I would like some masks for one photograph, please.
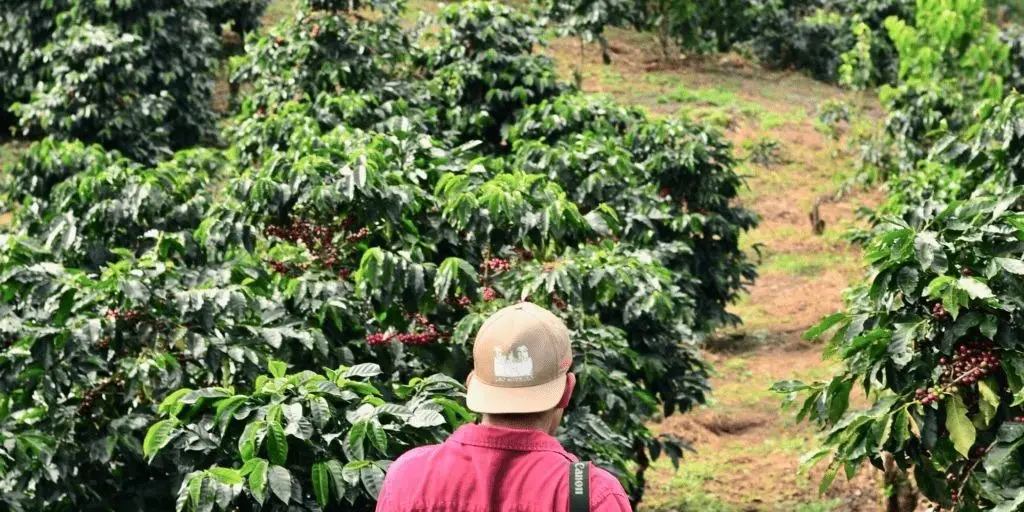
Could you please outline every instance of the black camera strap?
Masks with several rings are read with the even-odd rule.
[[[570,463],[570,470],[569,489],[570,493],[569,500],[569,512],[590,512],[589,487],[589,462]]]

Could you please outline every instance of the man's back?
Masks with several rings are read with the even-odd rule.
[[[566,452],[554,438],[540,431],[511,429],[493,426],[465,425],[442,444],[414,449],[397,460],[390,468],[377,508],[377,512],[568,512],[569,465],[577,459]],[[630,510],[628,499],[620,483],[606,471],[592,466],[590,473],[590,510],[596,512],[617,512]]]

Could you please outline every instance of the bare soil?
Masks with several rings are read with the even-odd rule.
[[[627,32],[612,32],[613,65],[602,67],[596,46],[586,46],[581,60],[578,40],[557,40],[545,51],[557,61],[564,77],[580,71],[584,91],[611,94],[622,102],[644,107],[654,116],[675,116],[681,105],[664,99],[663,95],[681,87],[689,91],[710,91],[722,98],[722,111],[732,114],[725,131],[741,156],[745,141],[768,137],[780,141],[788,163],[767,167],[744,164],[750,190],[740,202],[762,216],[761,226],[747,238],[758,246],[763,262],[759,278],[733,310],[747,321],[747,326],[722,331],[710,344],[705,356],[718,370],[711,383],[714,391],[710,404],[688,414],[672,416],[653,426],[655,432],[672,433],[691,443],[696,453],[687,455],[678,472],[664,462],[649,470],[647,497],[641,510],[764,511],[883,511],[881,473],[866,465],[850,480],[841,475],[823,495],[818,488],[826,463],[800,473],[801,457],[815,448],[818,432],[812,425],[794,423],[796,409],[780,410],[782,398],[767,390],[776,381],[795,379],[808,381],[828,379],[837,363],[822,360],[822,345],[800,340],[800,334],[824,316],[842,308],[842,291],[862,275],[861,252],[842,239],[840,233],[855,223],[858,206],[879,204],[883,196],[876,190],[856,190],[821,204],[820,213],[827,226],[824,235],[812,235],[809,213],[818,198],[834,196],[851,169],[842,141],[834,141],[815,129],[813,114],[818,103],[830,98],[851,99],[847,93],[792,73],[767,72],[735,56],[690,59],[668,65],[657,62],[658,50],[647,37]],[[741,109],[784,120],[768,127],[756,118],[734,114]],[[877,110],[868,107],[863,115],[877,116]]]

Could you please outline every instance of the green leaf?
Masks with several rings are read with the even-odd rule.
[[[358,485],[360,478],[360,470],[370,464],[368,461],[362,460],[350,462],[343,467],[342,472],[342,478],[351,485]]]
[[[946,418],[945,425],[956,450],[965,458],[969,456],[970,450],[976,439],[976,431],[974,426],[967,416],[967,409],[959,395],[954,394],[949,396],[946,401]]]
[[[204,474],[200,472],[195,474],[188,480],[189,500],[193,505],[193,508],[198,508],[202,495],[203,481],[206,479]]]
[[[382,454],[387,455],[388,441],[386,433],[381,424],[375,419],[369,422],[369,437],[372,445]]]
[[[906,408],[900,408],[893,418],[892,432],[891,436],[895,444],[897,450],[902,449],[905,443],[910,437],[910,418]]]
[[[363,363],[350,367],[342,373],[342,376],[346,378],[359,377],[363,377],[368,378],[377,376],[382,373],[380,366],[374,363]]]
[[[998,318],[992,315],[986,315],[981,324],[980,329],[983,335],[990,339],[995,339],[998,333]]]
[[[221,467],[213,467],[207,471],[214,479],[223,484],[228,485],[240,485],[244,482],[244,478],[239,473],[239,471],[234,469]]]
[[[276,422],[272,422],[267,425],[267,437],[268,457],[272,464],[278,465],[282,465],[286,462],[288,453],[288,443],[283,429],[280,423]]]
[[[184,405],[180,403],[181,398],[192,392],[194,390],[187,388],[183,388],[175,391],[165,397],[158,407],[158,412],[174,417],[180,412]]]
[[[366,490],[374,500],[378,499],[381,488],[383,484],[385,473],[377,466],[372,464],[365,467],[360,470],[360,478]]]
[[[271,360],[268,365],[270,373],[276,378],[281,378],[285,376],[287,372],[287,365],[285,362],[276,360]]]
[[[290,472],[285,468],[274,464],[269,471],[269,485],[274,495],[281,501],[287,505],[290,501],[292,489],[291,476]]]
[[[937,298],[943,295],[944,291],[952,286],[955,281],[954,277],[942,275],[937,277],[931,281],[924,291],[925,296],[932,298]]]
[[[843,379],[840,377],[836,377],[831,382],[828,389],[828,404],[829,422],[834,423],[840,419],[847,409],[849,402],[849,395],[853,385],[853,379]]]
[[[409,426],[420,428],[428,428],[444,424],[445,422],[443,415],[436,411],[421,408],[416,410],[408,422]]]
[[[819,338],[823,334],[842,321],[848,318],[846,314],[842,312],[840,312],[825,317],[816,325],[806,331],[803,335],[803,339],[808,341]]]
[[[1015,275],[1024,275],[1024,261],[1022,261],[1017,259],[1003,258],[998,257],[994,259],[995,263],[1004,270]]]
[[[310,412],[313,422],[318,428],[322,429],[331,418],[331,412],[327,400],[322,397],[312,397],[309,402]]]
[[[369,426],[369,421],[364,419],[359,421],[352,425],[347,437],[345,446],[350,457],[354,460],[360,460],[365,458],[364,451],[364,442]]]
[[[961,289],[967,292],[971,299],[985,299],[992,298],[994,295],[988,285],[976,278],[972,277],[962,277],[957,281],[957,286]]]
[[[263,459],[253,459],[255,462],[255,467],[248,476],[249,488],[254,496],[261,505],[266,501],[266,490],[269,465],[267,461]]]
[[[254,458],[245,462],[242,466],[238,471],[242,477],[246,477],[254,471],[257,467],[262,459],[260,458]]]
[[[248,397],[243,395],[236,395],[231,397],[220,400],[216,403],[216,414],[215,423],[221,427],[221,436],[229,425],[234,416],[235,412],[245,403]]]
[[[895,330],[892,334],[892,338],[887,348],[890,357],[897,368],[903,368],[913,359],[918,331],[922,324],[919,322],[909,323],[895,323]]]
[[[819,492],[823,494],[830,488],[838,473],[838,471],[841,466],[841,462],[839,459],[835,459],[828,466],[822,478],[819,488]]]
[[[332,487],[337,500],[340,501],[344,495],[347,487],[344,476],[344,470],[342,465],[337,459],[331,459],[325,463],[326,469],[328,470],[331,480]]]
[[[942,274],[947,270],[948,262],[946,255],[938,241],[936,233],[927,231],[916,234],[914,242],[915,255],[922,269],[938,274]]]
[[[330,496],[330,492],[329,471],[326,464],[321,462],[313,465],[311,469],[311,475],[313,486],[313,490],[318,504],[322,507],[326,507]]]
[[[177,425],[177,420],[171,419],[167,419],[158,422],[151,426],[144,439],[143,446],[144,455],[150,463],[157,454],[169,441],[172,433]]]
[[[261,430],[266,424],[262,421],[255,421],[246,425],[244,430],[238,441],[238,449],[242,460],[247,461],[254,458],[257,451],[256,440]]]
[[[996,390],[998,386],[992,377],[989,377],[978,383],[978,388],[980,397],[979,406],[982,422],[980,428],[985,429],[990,425],[997,412],[1000,403],[1000,399]]]

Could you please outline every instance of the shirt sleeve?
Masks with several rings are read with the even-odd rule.
[[[632,512],[632,508],[626,495],[615,492],[612,492],[607,495],[596,504],[595,504],[592,512]]]

